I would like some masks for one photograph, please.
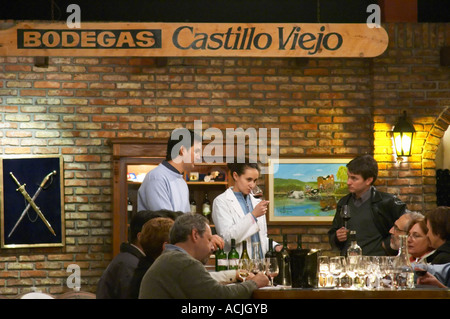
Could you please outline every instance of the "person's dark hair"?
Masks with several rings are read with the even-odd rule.
[[[375,159],[370,155],[362,155],[353,159],[346,165],[350,173],[354,174],[361,175],[365,180],[371,177],[373,178],[372,184],[374,184],[377,178],[378,174],[378,165]]]
[[[198,134],[194,133],[194,131],[183,128],[173,130],[167,144],[167,148],[166,159],[167,161],[172,160],[177,156],[178,156],[181,146],[183,146],[188,150],[193,146],[195,141],[201,142],[202,138]]]
[[[431,229],[430,229],[434,234],[438,236],[442,239],[446,241],[450,240],[450,206],[440,206],[432,211],[426,214],[425,219],[429,222]]]
[[[256,163],[252,163],[247,159],[246,159],[242,162],[236,161],[229,163],[227,163],[227,165],[230,171],[232,177],[234,172],[236,172],[238,176],[240,176],[245,173],[245,170],[249,168],[257,169],[258,171],[259,172],[260,172],[260,168],[258,164]]]
[[[193,229],[197,230],[201,237],[205,232],[207,227],[208,221],[205,217],[199,214],[195,213],[186,213],[176,219],[175,222],[170,231],[169,237],[170,239],[170,243],[173,244],[184,242],[186,242],[191,234]]]
[[[151,211],[153,210],[148,210],[140,211],[140,213],[145,214],[148,216],[148,220],[151,219],[159,217],[169,218],[173,220],[174,220],[178,217],[184,214],[183,212],[179,211],[174,211],[162,209],[163,210]]]
[[[152,211],[139,211],[132,216],[130,223],[130,228],[129,241],[134,244],[137,240],[137,235],[141,230],[144,224],[149,220],[150,220],[153,213]]]

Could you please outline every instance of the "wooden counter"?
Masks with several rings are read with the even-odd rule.
[[[254,291],[253,296],[254,299],[450,299],[450,289],[431,289],[420,288],[405,290],[355,290],[333,289],[304,289],[298,288],[280,289],[265,288]]]

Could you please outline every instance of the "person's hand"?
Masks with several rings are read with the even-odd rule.
[[[214,246],[214,250],[217,250],[218,248],[223,249],[225,244],[223,239],[218,235],[213,235],[211,241]]]
[[[342,227],[336,231],[336,237],[339,242],[343,242],[347,240],[348,229],[344,228],[346,227]]]
[[[269,201],[263,200],[261,202],[257,204],[252,212],[253,216],[256,218],[262,216],[267,213],[267,212]]]
[[[267,286],[269,283],[269,278],[262,272],[260,272],[253,277],[251,279],[247,278],[247,281],[251,280],[255,282],[257,282],[256,283],[258,287],[259,288]]]
[[[440,288],[448,288],[443,284],[434,276],[428,272],[426,272],[426,274],[418,277],[417,282],[418,285],[431,285],[436,286]]]

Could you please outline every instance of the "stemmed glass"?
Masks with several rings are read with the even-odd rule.
[[[392,289],[393,287],[393,276],[394,278],[393,271],[393,259],[396,257],[390,256],[381,256],[380,259],[380,280],[379,285],[381,288],[385,288]]]
[[[277,276],[279,272],[279,268],[277,258],[266,258],[265,261],[265,271],[266,275],[270,278],[271,284],[271,286],[274,286],[273,282],[273,278]]]
[[[363,284],[364,280],[365,279],[360,277],[360,276],[362,264],[362,256],[348,256],[347,259],[347,272],[348,274],[351,278],[352,283],[351,287],[354,288],[361,288]]]
[[[245,283],[246,278],[248,277],[252,267],[251,262],[249,259],[240,259],[239,262],[239,268],[238,273],[239,271],[239,276]]]
[[[264,264],[263,260],[259,259],[252,259],[251,264],[251,272],[256,275],[257,274],[262,271],[264,271]]]
[[[345,257],[341,256],[337,256],[339,257],[331,257],[329,267],[330,265],[330,271],[333,276],[334,282],[336,287],[340,287],[341,285],[340,278],[344,275],[345,271]]]
[[[418,277],[423,276],[426,274],[428,267],[426,263],[424,262],[413,262],[411,263],[413,270]]]
[[[262,190],[259,186],[255,185],[251,190],[250,194],[254,197],[258,199],[262,199],[263,195],[263,191]]]
[[[348,228],[348,221],[350,220],[351,216],[350,210],[348,206],[349,205],[345,205],[341,208],[340,215],[344,222],[344,226],[347,230]]]
[[[319,285],[322,287],[326,287],[330,285],[328,279],[330,274],[329,267],[329,257],[327,256],[320,256],[318,257],[319,269]]]

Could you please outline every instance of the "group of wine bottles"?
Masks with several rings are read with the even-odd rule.
[[[211,211],[211,205],[210,201],[208,197],[208,193],[205,192],[204,197],[202,204],[202,215],[205,216],[210,224],[213,224],[212,220]],[[197,204],[194,198],[195,197],[191,197],[190,202],[190,207],[191,213],[196,213],[197,211]]]
[[[279,269],[279,275],[274,279],[274,283],[287,286],[291,285],[290,260],[287,244],[287,235],[283,235],[283,248],[278,252],[276,252],[273,247],[273,239],[269,238],[269,250],[265,253],[264,258],[277,258]],[[216,271],[230,270],[239,268],[239,261],[242,259],[250,259],[247,248],[247,241],[242,241],[243,249],[241,255],[237,252],[235,239],[231,239],[231,248],[228,254],[222,249],[218,249],[216,252]],[[297,237],[297,249],[302,250],[301,236],[300,233]],[[253,252],[254,258],[259,258],[257,253]],[[258,249],[259,251],[259,247],[257,244]]]

